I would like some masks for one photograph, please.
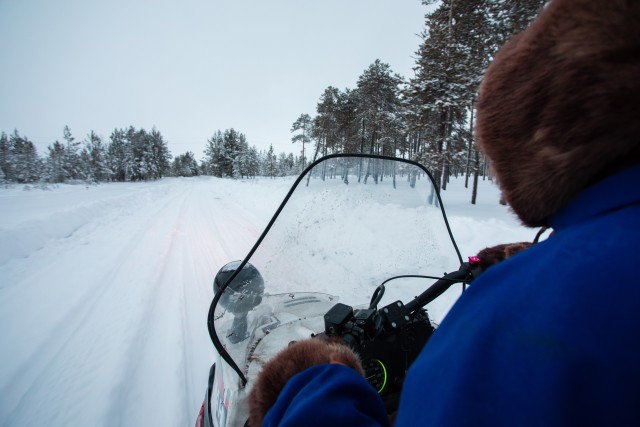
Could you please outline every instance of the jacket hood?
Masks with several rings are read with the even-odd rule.
[[[607,176],[640,163],[640,0],[552,0],[527,29],[512,38],[499,50],[484,76],[477,105],[476,137],[481,150],[489,157],[505,199],[524,224],[532,227],[548,225],[548,218],[585,188]]]

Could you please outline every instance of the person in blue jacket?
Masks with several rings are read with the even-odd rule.
[[[506,201],[524,224],[532,227],[551,226],[555,232],[547,239],[489,268],[462,294],[407,373],[395,422],[396,426],[583,426],[587,425],[640,426],[640,281],[636,269],[640,264],[640,0],[552,0],[526,30],[509,40],[496,55],[481,84],[477,106],[476,136],[496,175]],[[356,370],[338,362],[305,366],[293,373],[259,420],[264,425],[319,425],[342,426],[389,425],[380,399]]]

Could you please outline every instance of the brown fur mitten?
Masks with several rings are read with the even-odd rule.
[[[314,338],[293,343],[281,351],[263,366],[249,395],[248,401],[249,407],[249,426],[260,426],[264,417],[269,409],[273,406],[285,385],[290,378],[300,372],[315,365],[330,363],[339,363],[352,368],[364,376],[363,370],[358,356],[347,346],[336,341]]]
[[[519,252],[532,246],[532,243],[526,242],[503,244],[486,248],[480,251],[477,256],[480,260],[480,267],[484,270],[514,255]]]

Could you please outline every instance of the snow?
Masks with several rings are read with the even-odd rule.
[[[43,423],[53,426],[82,425],[192,425],[200,408],[214,351],[207,332],[206,317],[213,294],[212,283],[217,270],[230,261],[244,258],[293,182],[293,178],[242,180],[197,177],[163,179],[155,182],[102,184],[97,186],[61,185],[45,189],[17,186],[0,189],[0,397],[0,425],[13,426]],[[498,191],[490,181],[481,181],[477,206],[470,205],[470,192],[464,188],[462,179],[453,179],[442,196],[453,232],[463,256],[468,256],[489,245],[533,239],[536,230],[525,229],[505,207],[498,204]],[[339,295],[347,290],[344,283],[332,280],[324,291]],[[305,265],[304,251],[298,265]],[[349,244],[346,236],[340,246]]]

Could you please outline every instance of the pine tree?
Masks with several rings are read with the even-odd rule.
[[[398,130],[401,116],[399,92],[403,79],[398,75],[393,73],[389,65],[377,59],[369,66],[358,79],[356,93],[358,118],[362,121],[362,129],[363,147],[365,151],[371,154],[383,154],[395,156],[391,142]]]
[[[340,140],[339,147],[339,151],[346,153],[361,153],[363,148],[360,145],[361,138],[358,137],[359,130],[357,112],[357,92],[349,89],[339,93],[337,102],[336,121],[338,129],[338,133]]]
[[[422,34],[423,40],[418,51],[415,77],[411,79],[406,95],[414,100],[410,104],[418,108],[414,115],[413,130],[418,131],[421,138],[425,139],[422,144],[423,151],[416,153],[416,158],[426,164],[432,170],[438,187],[443,182],[442,176],[447,164],[447,143],[452,133],[455,123],[463,120],[463,101],[465,97],[463,78],[461,74],[462,67],[459,67],[457,61],[460,57],[461,47],[454,38],[454,22],[457,22],[453,7],[453,0],[444,0],[436,10],[426,16],[428,29]]]
[[[48,182],[55,183],[63,183],[69,178],[65,166],[65,157],[66,151],[64,146],[60,142],[56,141],[48,147],[48,155],[45,161],[45,175]]]
[[[173,176],[177,176],[188,177],[195,176],[199,175],[199,170],[197,162],[193,153],[189,151],[181,155],[176,156],[173,161],[171,169]]]
[[[3,181],[8,181],[12,180],[13,172],[11,167],[12,159],[11,161],[12,156],[9,139],[4,131],[0,135],[0,170],[2,173],[2,177]]]
[[[267,152],[265,161],[266,165],[265,170],[266,176],[273,178],[276,174],[277,159],[274,153],[273,145],[271,143],[269,149]]]
[[[547,2],[547,0],[487,0],[487,9],[491,23],[492,21],[492,30],[491,47],[494,52],[512,36],[524,30],[539,13]]]
[[[87,179],[97,182],[101,182],[108,181],[112,173],[108,165],[107,151],[100,137],[93,131],[91,131],[85,140],[85,146],[82,152],[82,156],[87,164]]]
[[[250,146],[248,152],[248,172],[249,176],[254,178],[260,174],[260,161],[258,151],[255,146]]]
[[[11,155],[9,159],[10,164],[9,168],[13,173],[10,179],[19,183],[30,183],[35,182],[40,179],[41,171],[42,167],[35,145],[25,137],[21,137],[16,129],[13,134],[9,137],[9,144]]]
[[[311,136],[312,132],[313,122],[311,118],[308,114],[301,114],[296,120],[293,124],[291,129],[291,133],[300,132],[292,137],[292,143],[302,142],[301,168],[303,169],[306,165],[305,144],[311,143]]]
[[[278,176],[282,177],[287,175],[287,157],[285,153],[281,152],[278,156],[277,167],[278,172]]]
[[[250,175],[250,155],[249,148],[244,135],[240,134],[241,138],[239,138],[234,141],[234,145],[232,159],[232,165],[233,169],[232,176],[236,177],[243,178]]]
[[[222,171],[220,161],[222,154],[222,133],[218,130],[212,137],[207,140],[207,144],[204,151],[205,156],[202,160],[203,166],[203,173],[215,176],[222,177]]]
[[[482,74],[499,45],[506,39],[505,35],[509,28],[516,28],[506,19],[526,10],[532,20],[531,10],[539,10],[540,0],[464,0],[443,0],[438,8],[426,16],[426,30],[423,34],[423,41],[417,53],[416,76],[410,80],[406,93],[410,112],[407,116],[409,128],[413,133],[410,151],[420,160],[429,162],[438,183],[445,189],[449,174],[467,167],[471,162],[475,146],[472,139],[469,124],[473,114],[474,103]],[[518,16],[518,23],[523,20]]]
[[[130,181],[157,179],[167,175],[171,169],[171,155],[166,142],[159,131],[154,127],[150,133],[143,129],[137,130],[131,125],[126,131],[122,129],[115,129],[111,135],[111,142],[107,148],[108,168],[111,172],[113,181]]]
[[[218,131],[207,141],[207,145],[204,152],[205,156],[203,162],[205,165],[205,172],[212,175],[220,177],[239,177],[250,176],[253,171],[253,166],[256,162],[257,152],[253,153],[249,147],[245,135],[232,128],[224,131],[225,132]]]
[[[151,168],[151,179],[157,179],[161,178],[169,173],[171,159],[171,155],[167,143],[163,138],[160,132],[154,127],[153,127],[151,131],[147,136],[147,141],[149,145],[147,149],[149,161]],[[189,154],[193,156],[193,152]]]
[[[223,176],[229,176],[231,177],[236,176],[236,167],[239,161],[236,159],[245,148],[243,143],[245,139],[244,135],[232,128],[225,131],[223,135],[223,145],[222,158]]]
[[[148,180],[152,172],[149,160],[150,155],[148,142],[146,132],[143,130],[137,130],[132,126],[130,126],[126,134],[127,138],[127,142],[131,148],[131,157],[129,158],[127,167],[130,172],[130,177],[132,181]]]
[[[115,129],[110,136],[110,143],[107,148],[109,169],[112,171],[112,180],[120,182],[128,181],[130,176],[130,172],[129,168],[130,164],[130,160],[132,156],[130,144],[129,145],[125,131],[121,129]]]
[[[319,153],[323,155],[336,151],[340,151],[340,143],[338,117],[340,99],[341,97],[340,92],[337,88],[330,86],[324,92],[321,96],[316,108],[317,114],[313,121],[311,132],[316,142],[316,147],[313,159],[314,162],[317,158]]]
[[[63,139],[65,140],[66,144],[64,148],[63,163],[63,167],[65,175],[65,179],[74,180],[80,180],[84,179],[82,161],[80,155],[80,142],[75,141],[68,126],[65,126],[63,132]]]

